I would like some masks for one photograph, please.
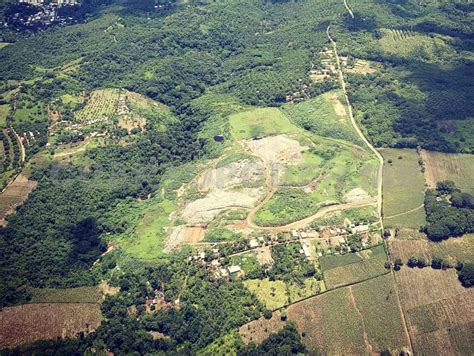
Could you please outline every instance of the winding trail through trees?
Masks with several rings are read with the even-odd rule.
[[[353,17],[354,19],[354,15],[353,12],[349,6],[347,2],[347,0],[344,0],[344,5],[349,13],[352,19]]]

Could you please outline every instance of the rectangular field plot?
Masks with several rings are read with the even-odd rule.
[[[385,262],[388,260],[382,245],[371,249],[354,254],[349,254],[341,256],[336,256],[323,258],[321,264],[326,285],[328,289],[334,288],[365,280],[387,273],[387,269],[385,267]]]
[[[471,259],[474,254],[474,234],[469,234],[456,238],[452,238],[439,242],[432,242],[427,239],[390,239],[389,244],[391,255],[393,261],[398,258],[405,262],[411,257],[423,258],[427,261],[431,261],[433,257],[438,257],[444,260],[453,262],[458,261],[463,261],[467,259]]]
[[[456,272],[452,269],[445,271],[428,268],[420,269],[411,269],[404,267],[395,274],[401,302],[405,313],[408,330],[411,337],[414,354],[427,355],[439,355],[443,354],[456,355],[466,355],[472,353],[474,342],[473,330],[474,326],[474,291],[461,286],[457,278]]]
[[[7,347],[13,347],[43,339],[55,339],[75,336],[81,332],[90,332],[96,329],[100,325],[101,319],[100,304],[84,303],[59,303],[47,304],[43,303],[41,304],[28,304],[4,308],[0,313],[0,349]]]
[[[423,208],[425,187],[425,180],[419,162],[419,157],[416,150],[406,149],[380,149],[385,161],[383,172],[383,204],[384,220],[386,227],[395,226],[411,228],[416,228],[425,223],[425,213]]]
[[[425,167],[425,177],[428,185],[433,188],[436,187],[437,182],[445,180],[451,180],[455,182],[457,187],[466,192],[472,194],[474,193],[474,155],[466,154],[451,154],[422,150],[421,154]]]
[[[409,343],[408,336],[403,323],[396,292],[393,278],[391,274],[386,275],[352,286],[352,290],[357,308],[361,313],[363,317],[368,340],[372,348],[378,351],[385,350],[401,350],[409,347]]]
[[[396,298],[395,286],[391,275],[388,274],[353,286],[337,289],[292,305],[287,310],[288,319],[296,324],[305,345],[310,353],[320,354],[339,355],[365,354],[373,352],[380,352],[385,350],[398,351],[409,347],[408,337],[403,326],[401,314]]]

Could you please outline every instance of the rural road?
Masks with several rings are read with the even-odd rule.
[[[344,0],[344,5],[349,13],[352,19],[353,17],[354,19],[354,15],[353,12],[349,6],[347,2],[347,0]]]
[[[346,83],[344,77],[341,66],[336,43],[333,39],[330,34],[330,26],[328,26],[326,32],[328,38],[332,45],[336,60],[337,68],[338,73],[341,86],[344,94],[348,109],[349,116],[352,124],[354,128],[362,140],[376,156],[379,161],[378,175],[377,184],[378,196],[377,200],[379,217],[382,230],[383,232],[382,209],[382,200],[383,168],[383,157],[367,139],[358,125],[354,117],[352,106],[349,99],[346,87]],[[343,2],[346,4],[346,1]]]
[[[21,139],[14,129],[12,127],[12,130],[18,142],[20,147],[21,157],[20,161],[23,162],[25,161],[26,157],[26,152],[25,148]]]

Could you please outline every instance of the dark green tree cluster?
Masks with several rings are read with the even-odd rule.
[[[459,272],[459,279],[463,285],[464,286],[469,288],[474,286],[474,262],[470,261],[464,263],[460,271]]]
[[[472,204],[473,198],[471,195],[462,192],[456,188],[453,182],[448,181],[438,183],[437,190],[428,190],[425,194],[425,207],[427,224],[424,229],[430,239],[435,241],[439,241],[451,237],[460,236],[474,231],[474,208]]]

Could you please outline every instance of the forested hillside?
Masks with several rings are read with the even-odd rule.
[[[216,350],[245,355],[268,353],[341,353],[334,341],[340,337],[355,353],[367,351],[398,354],[420,346],[411,344],[396,290],[398,281],[393,277],[392,258],[384,239],[398,233],[399,225],[383,229],[380,172],[385,161],[375,148],[413,148],[453,153],[474,153],[473,22],[474,3],[466,1],[390,0],[340,0],[88,1],[76,10],[78,24],[23,31],[5,27],[0,48],[0,185],[7,192],[15,178],[24,175],[38,186],[0,217],[0,307],[8,307],[36,301],[39,290],[101,287],[100,304],[102,325],[80,332],[79,337],[17,346],[4,354],[65,354],[99,352],[154,354],[216,354]],[[427,191],[423,206],[427,215],[423,230],[435,241],[472,232],[472,196],[452,186],[451,192]],[[311,302],[332,331],[309,330],[297,309]],[[423,160],[411,162],[425,188]],[[252,336],[250,323],[272,323]],[[459,217],[463,227],[455,228],[442,214]],[[342,335],[336,324],[347,317],[349,332]],[[379,280],[383,291],[375,296],[367,287]],[[447,267],[461,267],[465,259],[454,256]],[[2,19],[12,15],[8,4],[1,5]],[[393,330],[380,310],[389,310]],[[396,158],[385,163],[398,169]],[[364,301],[374,298],[378,305],[369,305]]]

